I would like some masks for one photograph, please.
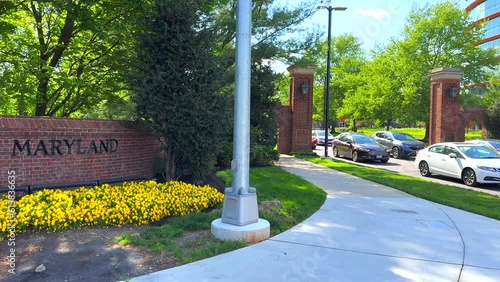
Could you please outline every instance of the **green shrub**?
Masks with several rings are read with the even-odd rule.
[[[315,152],[291,152],[290,155],[297,157],[305,156],[318,157],[319,157],[317,153]]]
[[[232,153],[233,147],[233,143],[231,142],[225,142],[222,146],[221,150],[217,156],[217,166],[220,168],[229,168],[231,163],[232,157],[233,151]]]
[[[250,149],[250,166],[254,167],[269,166],[279,159],[279,152],[273,147],[275,146],[263,145],[252,145]]]
[[[495,103],[488,107],[486,115],[485,123],[490,137],[496,139],[500,138],[500,100],[497,100]]]

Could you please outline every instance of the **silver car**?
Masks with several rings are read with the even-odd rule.
[[[424,148],[425,144],[412,136],[406,133],[385,131],[375,132],[372,136],[374,138],[380,143],[390,149],[393,157],[397,159],[400,158],[407,158],[411,156],[416,156],[416,152]]]
[[[313,130],[311,135],[317,139],[317,145],[321,145],[324,146],[325,144],[325,131],[323,130]],[[333,141],[334,137],[331,133],[328,133],[328,146],[332,146]]]

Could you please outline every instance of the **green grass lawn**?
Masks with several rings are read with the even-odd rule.
[[[299,177],[289,173],[277,167],[264,167],[250,169],[250,186],[257,188],[258,203],[273,201],[278,202],[282,205],[259,211],[259,217],[270,222],[272,236],[287,230],[306,219],[319,209],[326,199],[326,192]],[[193,213],[186,216],[168,218],[161,226],[149,228],[138,236],[124,235],[117,238],[117,242],[126,245],[131,244],[145,247],[158,252],[167,252],[175,257],[178,265],[184,264],[230,251],[246,246],[246,242],[222,241],[217,239],[208,232],[194,241],[182,240],[183,236],[189,232],[198,231],[210,231],[212,221],[221,217],[221,207],[208,212]],[[231,187],[232,173],[229,169],[218,173],[219,177],[225,181],[227,187]]]
[[[390,131],[397,132],[404,132],[409,134],[418,139],[423,139],[425,135],[425,128],[391,128]],[[480,130],[467,130],[465,136],[465,140],[480,139],[482,138],[482,131]],[[363,134],[367,135],[371,135],[378,131],[384,131],[387,129],[383,128],[359,128],[357,132]]]
[[[283,207],[274,210],[259,212],[261,218],[268,220],[271,225],[271,236],[278,234],[289,229],[295,225],[301,222],[318,210],[324,202],[326,198],[326,192],[299,177],[289,173],[278,167],[264,167],[260,168],[253,168],[250,172],[250,186],[257,188],[258,202],[271,201],[279,201]],[[229,188],[232,184],[232,171],[226,170],[218,173],[218,176],[224,180]]]
[[[404,132],[409,134],[418,139],[423,139],[425,135],[425,128],[391,128],[390,131],[395,132]],[[357,132],[367,135],[371,135],[378,131],[384,131],[387,129],[383,128],[359,128]]]
[[[481,215],[500,220],[500,198],[492,195],[465,189],[449,185],[445,185],[414,177],[399,174],[380,169],[362,166],[332,159],[323,159],[317,156],[305,155],[297,155],[295,156],[311,162],[340,171],[390,187],[403,191],[414,196]]]

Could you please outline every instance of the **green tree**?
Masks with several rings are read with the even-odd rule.
[[[253,62],[251,69],[251,109],[252,113],[250,117],[251,135],[251,144],[267,145],[273,147],[277,142],[277,130],[278,126],[277,119],[277,109],[278,101],[276,97],[277,90],[275,84],[279,79],[277,74],[275,74],[269,66],[263,65],[258,62]]]
[[[351,80],[352,76],[360,72],[362,66],[365,62],[364,53],[361,47],[362,45],[359,39],[351,35],[344,35],[331,38],[331,69],[329,105],[328,105],[330,121],[329,125],[333,125],[332,131],[335,131],[335,126],[333,122],[336,118],[341,118],[345,115],[338,110],[343,107],[346,93],[351,89],[357,85],[356,81]],[[301,63],[306,64],[312,64],[317,66],[315,74],[315,83],[313,103],[313,122],[324,122],[324,103],[325,87],[327,72],[327,61],[328,41],[320,41],[312,48],[307,49]]]
[[[277,128],[276,113],[277,100],[288,103],[289,79],[280,74],[274,74],[269,66],[270,62],[279,61],[289,62],[294,60],[292,55],[301,52],[318,39],[317,33],[309,33],[300,23],[312,15],[316,10],[318,0],[304,1],[294,7],[280,5],[274,0],[257,0],[252,2],[252,34],[251,105],[251,146],[252,155],[257,148],[253,145],[260,145],[259,150],[272,151],[276,143]],[[214,5],[214,18],[213,27],[216,32],[217,47],[215,52],[225,68],[224,91],[227,95],[234,95],[234,76],[236,24],[235,17],[237,0],[228,1],[220,1]],[[232,136],[228,136],[227,143],[232,141]],[[218,159],[228,160],[227,155]]]
[[[277,82],[275,83],[276,87],[276,93],[277,91],[276,97],[282,105],[288,105],[289,103],[289,99],[290,79],[287,75],[280,73],[277,74],[279,76]]]
[[[341,112],[349,113],[350,111],[354,113],[363,113],[363,116],[356,116],[355,119],[372,120],[382,120],[387,124],[386,128],[388,131],[392,120],[402,115],[402,106],[400,80],[397,75],[398,67],[394,62],[396,57],[394,45],[390,45],[387,49],[375,56],[373,60],[366,63],[361,69],[358,75],[350,79],[352,85],[356,85],[346,98],[345,107]],[[357,80],[355,83],[352,80]]]
[[[65,1],[51,0],[5,0],[0,3],[0,96],[0,114],[8,114],[65,116],[82,117],[131,118],[130,109],[135,106],[129,102],[129,90],[124,77],[129,67],[135,64],[131,57],[136,33],[141,27],[137,20],[146,13],[152,1],[114,0]],[[253,60],[266,63],[270,60],[291,60],[290,55],[296,53],[316,39],[318,35],[306,33],[300,23],[316,11],[317,1],[305,1],[293,8],[277,4],[275,0],[253,0]],[[205,19],[216,33],[214,41],[218,43],[214,50],[225,66],[226,93],[234,93],[234,52],[236,0],[206,1],[205,6],[211,13],[210,17]],[[290,33],[301,34],[291,38]]]
[[[252,3],[252,54],[254,61],[258,61],[262,58],[269,60],[279,60],[289,62],[295,61],[294,54],[301,53],[316,42],[319,37],[319,33],[315,32],[307,31],[305,26],[301,25],[302,22],[316,12],[320,0],[314,0],[302,1],[297,5],[283,5],[274,0],[254,0]],[[217,32],[217,45],[216,52],[221,58],[226,68],[232,67],[235,62],[235,58],[234,54],[235,50],[234,40],[236,36],[236,24],[235,20],[237,0],[228,0],[226,1],[219,1],[214,7],[215,20],[214,23],[214,28]]]
[[[162,0],[155,0],[154,8],[145,18],[145,33],[139,35],[136,53],[137,69],[130,77],[133,88],[133,100],[137,105],[137,110],[140,117],[150,120],[162,143],[165,154],[165,174],[167,180],[176,179],[186,174],[192,174],[197,179],[201,179],[213,170],[224,137],[228,129],[228,112],[227,97],[218,93],[222,70],[214,53],[214,33],[208,26],[209,12],[203,0],[188,1]]]
[[[8,15],[9,13],[13,13],[19,6],[23,4],[24,1],[17,1],[3,0],[1,1],[0,2],[0,35],[3,34],[7,34],[13,30],[15,29],[15,25],[5,19],[4,15]]]
[[[461,91],[460,96],[460,105],[466,107],[484,107],[484,101],[483,97],[476,94],[466,89],[465,89]]]
[[[485,68],[496,66],[500,62],[495,49],[483,49],[475,44],[483,38],[484,30],[481,24],[474,24],[467,13],[461,10],[456,3],[444,2],[432,6],[427,5],[422,8],[416,8],[411,11],[402,33],[402,38],[397,44],[399,77],[402,77],[401,91],[403,102],[403,118],[408,121],[423,121],[428,122],[430,98],[429,92],[430,82],[429,72],[433,69],[441,67],[458,67],[464,72],[462,83],[466,85],[484,81],[486,77]],[[428,138],[428,125],[425,137]]]
[[[500,100],[500,75],[497,68],[497,72],[492,72],[486,85],[486,92],[484,93],[483,100],[483,107],[489,107],[489,106],[494,104],[496,101]]]
[[[83,112],[102,103],[114,103],[124,99],[125,80],[124,75],[130,63],[129,56],[133,41],[130,35],[135,33],[136,19],[143,13],[147,1],[120,0],[99,0],[77,1],[38,0],[13,2],[17,6],[9,6],[2,15],[2,23],[12,27],[7,30],[0,29],[0,82],[4,105],[0,110],[5,114],[17,114],[43,116],[69,116],[79,111]]]
[[[486,116],[487,116],[486,120],[485,121],[486,127],[488,131],[491,136],[489,137],[496,139],[500,139],[500,100],[496,100],[492,105],[488,107]]]

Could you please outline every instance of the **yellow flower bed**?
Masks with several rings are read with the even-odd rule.
[[[151,181],[147,182],[132,182],[117,186],[103,185],[92,188],[80,188],[76,190],[42,190],[30,195],[26,195],[16,202],[16,232],[24,232],[29,226],[36,230],[56,231],[66,228],[75,228],[94,225],[105,226],[118,226],[126,224],[145,224],[157,221],[168,216],[183,216],[193,212],[197,212],[216,205],[222,203],[224,195],[211,186],[200,186],[174,181],[162,184]],[[0,232],[3,238],[9,234],[10,214],[8,208],[8,200],[5,196],[0,201]]]

